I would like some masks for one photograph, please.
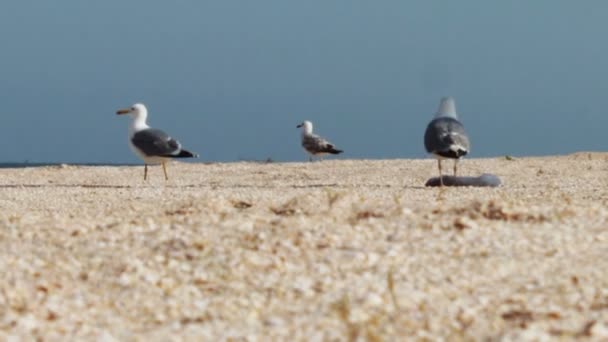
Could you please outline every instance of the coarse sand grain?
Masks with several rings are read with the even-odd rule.
[[[148,182],[141,180],[142,167],[42,167],[0,170],[0,339],[84,340],[287,341],[519,340],[578,339],[608,340],[608,153],[582,153],[565,156],[518,158],[465,159],[460,165],[460,174],[475,176],[488,172],[501,177],[502,185],[497,188],[424,188],[426,180],[437,175],[435,160],[331,160],[309,163],[173,163],[169,168],[171,179],[165,183],[161,168],[150,168]]]

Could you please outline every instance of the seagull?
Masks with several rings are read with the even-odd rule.
[[[310,156],[309,161],[313,161],[313,156],[319,156],[322,160],[322,155],[327,154],[339,154],[344,151],[336,149],[334,145],[325,139],[317,135],[312,133],[313,129],[313,124],[309,121],[305,121],[298,125],[297,124],[297,128],[302,128],[301,140],[301,144],[304,149]]]
[[[170,160],[174,158],[197,158],[198,155],[183,149],[180,143],[161,130],[152,128],[147,125],[146,121],[148,113],[147,108],[142,103],[138,103],[128,108],[118,110],[116,114],[121,115],[129,114],[133,117],[129,127],[129,144],[134,153],[141,158],[144,162],[145,167],[144,172],[144,180],[147,180],[147,168],[149,164],[152,165],[162,164],[166,181],[168,177],[165,164]]]
[[[445,97],[441,99],[439,108],[434,118],[427,126],[424,138],[425,147],[427,152],[434,155],[438,159],[439,177],[443,186],[441,161],[447,158],[454,159],[454,177],[457,173],[457,165],[460,158],[466,155],[469,151],[470,146],[469,139],[462,124],[459,120],[456,111],[455,102],[452,97]]]

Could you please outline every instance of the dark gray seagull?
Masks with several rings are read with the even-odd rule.
[[[328,154],[339,154],[344,151],[336,149],[334,145],[325,139],[317,135],[313,134],[313,124],[309,121],[305,121],[298,125],[297,124],[297,128],[302,128],[301,140],[301,144],[304,149],[309,155],[309,161],[312,161],[313,156],[318,156],[321,160],[323,155]]]
[[[433,154],[438,160],[439,175],[441,183],[443,186],[442,173],[442,165],[441,163],[443,159],[454,159],[454,177],[457,173],[457,165],[460,158],[464,156],[469,152],[470,146],[469,139],[462,124],[459,120],[456,111],[455,102],[452,97],[445,97],[441,99],[439,108],[434,118],[427,126],[424,138],[425,147],[427,152]]]
[[[165,164],[173,158],[195,158],[199,156],[182,148],[181,144],[166,133],[158,129],[150,128],[146,122],[148,111],[142,103],[138,103],[129,108],[117,110],[117,115],[123,115],[128,114],[132,116],[132,120],[129,126],[129,144],[134,153],[142,159],[145,165],[144,174],[144,180],[147,180],[147,169],[148,165],[155,165],[162,164],[166,181],[168,177]]]

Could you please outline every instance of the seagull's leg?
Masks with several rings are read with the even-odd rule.
[[[455,159],[454,162],[454,166],[453,170],[454,172],[454,176],[457,176],[457,167],[459,159]]]
[[[144,172],[144,181],[147,180],[147,173],[148,169],[147,164],[143,164],[145,165]]]
[[[312,162],[313,160],[313,158],[311,154],[309,157],[309,162]]]
[[[162,165],[165,177],[165,180],[168,180],[169,179],[167,173],[166,167],[166,163],[164,162],[163,161]]]
[[[440,180],[440,185],[443,186],[444,186],[442,175],[442,168],[441,159],[437,159],[438,161],[439,176]]]

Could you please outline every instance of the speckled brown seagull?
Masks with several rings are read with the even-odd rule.
[[[322,160],[322,156],[326,154],[339,154],[344,151],[336,149],[334,145],[325,139],[313,133],[313,124],[309,121],[304,121],[296,127],[298,128],[302,128],[301,139],[301,144],[304,149],[309,155],[309,161],[312,161],[313,156],[319,156]]]
[[[134,153],[142,159],[145,165],[144,172],[144,180],[147,180],[147,169],[148,165],[156,165],[161,164],[165,175],[165,180],[169,180],[166,169],[166,163],[172,159],[177,158],[196,158],[198,155],[183,149],[180,143],[161,130],[152,128],[147,125],[146,121],[148,113],[147,109],[142,103],[137,103],[129,108],[117,110],[117,115],[123,115],[127,114],[131,115],[132,120],[129,126],[129,144]]]

